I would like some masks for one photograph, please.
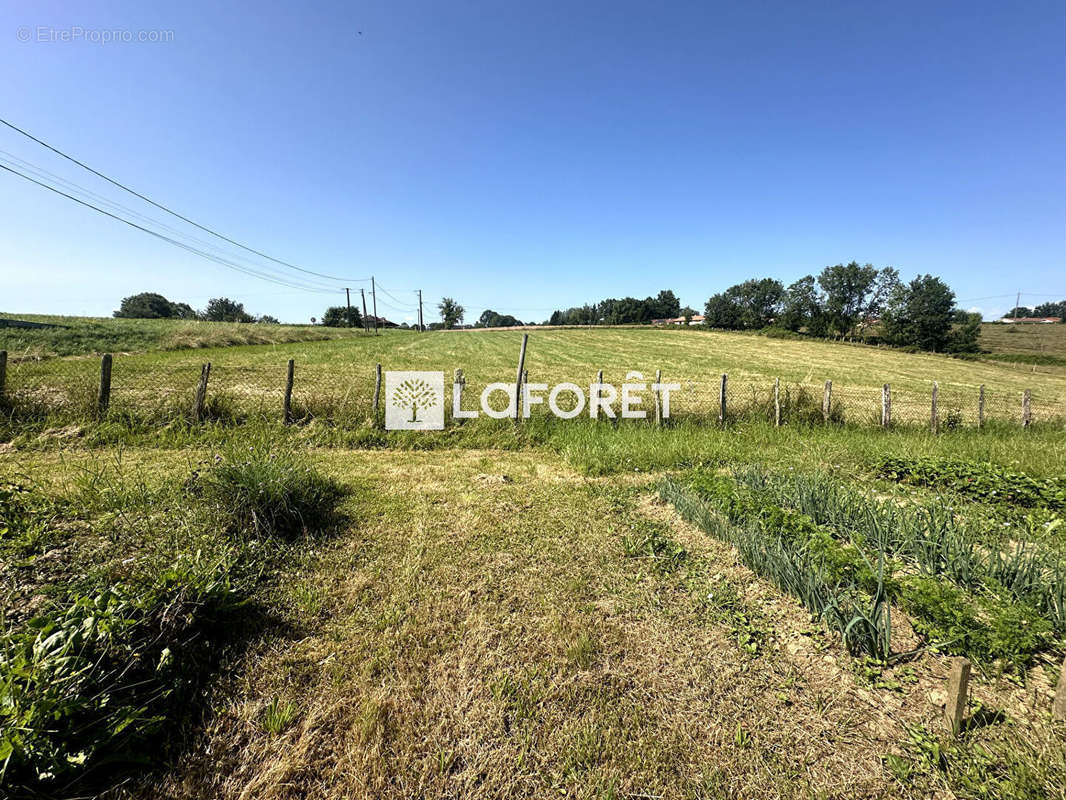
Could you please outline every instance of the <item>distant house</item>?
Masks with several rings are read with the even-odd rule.
[[[650,324],[657,325],[685,325],[685,320],[683,316],[674,318],[653,319]],[[702,324],[705,318],[704,315],[697,314],[690,317],[689,325],[695,325]]]
[[[1016,323],[1021,324],[1053,324],[1062,322],[1062,317],[1021,317],[1017,318],[1009,317],[1003,317],[1000,322],[1012,324]]]

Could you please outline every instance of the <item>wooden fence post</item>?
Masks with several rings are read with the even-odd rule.
[[[656,426],[661,426],[663,421],[662,416],[661,389],[657,389],[653,392],[654,402],[654,420]],[[655,384],[661,384],[662,378],[661,370],[656,370],[655,379]]]
[[[598,401],[601,395],[599,385],[603,383],[603,369],[598,370],[596,379],[597,387],[595,391],[595,396]],[[597,419],[599,419],[598,405],[597,407]]]
[[[935,434],[938,433],[939,422],[938,417],[938,382],[934,381],[932,385],[931,407],[930,414],[930,431]]]
[[[780,427],[781,423],[780,380],[779,377],[775,378],[774,389],[774,423],[775,427]]]
[[[1053,718],[1062,721],[1066,721],[1066,659],[1064,659],[1061,669],[1053,704]]]
[[[968,698],[968,688],[971,665],[968,659],[959,657],[953,660],[948,680],[947,695],[945,707],[945,720],[952,735],[956,735],[961,731]]]
[[[724,426],[726,422],[727,408],[727,374],[723,373],[721,376],[720,391],[720,396],[719,421]]]
[[[285,391],[283,403],[283,424],[289,424],[292,422],[292,414],[291,403],[294,380],[294,359],[289,359],[287,367],[287,373]]]
[[[211,366],[210,362],[202,365],[201,374],[196,393],[193,410],[193,416],[196,422],[202,421],[204,415],[208,383]]]
[[[8,355],[6,350],[0,350],[0,400],[4,399],[3,398],[6,386],[6,376]]]
[[[829,422],[831,410],[832,384],[832,380],[827,380],[825,383],[823,401],[823,422],[827,424]]]
[[[462,408],[462,398],[465,386],[465,377],[462,368],[455,368],[453,375],[453,400],[455,396],[455,388],[458,387],[458,408]],[[462,424],[465,420],[459,417],[458,424]]]
[[[528,334],[523,334],[517,369],[516,380],[515,403],[514,419],[517,421],[521,418],[522,410],[522,391],[524,372],[524,362],[526,353],[528,338]]]
[[[111,388],[112,360],[112,354],[104,354],[101,359],[101,363],[97,405],[98,416],[103,417],[109,408]]]
[[[979,388],[978,409],[978,427],[979,429],[983,428],[985,407],[985,385],[981,384]]]
[[[881,425],[886,428],[891,427],[891,391],[890,384],[884,383],[882,390],[882,402]]]
[[[1031,423],[1031,391],[1027,389],[1023,391],[1022,406],[1022,426],[1027,429]]]
[[[373,411],[372,409],[373,418],[372,423],[373,427],[378,427],[378,422],[382,376],[382,369],[379,362],[376,367],[375,385],[373,399]]]

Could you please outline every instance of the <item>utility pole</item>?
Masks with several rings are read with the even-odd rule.
[[[350,292],[349,288],[345,286],[347,309],[347,327],[351,327],[351,313]]]
[[[378,328],[378,319],[376,307],[376,291],[375,280],[373,275],[371,279],[372,287],[372,295],[373,307],[374,325],[375,335],[377,334]]]
[[[367,314],[367,309],[365,297],[365,290],[361,288],[360,290],[362,299],[363,317],[363,326],[365,331],[369,333],[369,320]]]
[[[1015,322],[1017,321],[1018,315],[1018,309],[1020,302],[1020,290],[1016,297],[1016,303],[1013,316]]]
[[[422,290],[417,290],[419,301],[419,313],[418,317],[419,325],[419,331],[424,333],[423,313]]]

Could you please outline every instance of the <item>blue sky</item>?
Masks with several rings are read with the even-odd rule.
[[[768,275],[787,281],[850,259],[945,277],[964,306],[992,316],[1012,306],[1017,289],[1027,304],[1066,297],[1066,5],[1060,3],[714,3],[392,2],[383,3],[177,3],[4,3],[0,15],[1,116],[153,198],[259,250],[313,270],[354,279],[375,275],[396,300],[379,295],[381,313],[402,321],[418,287],[424,290],[429,321],[442,294],[460,300],[471,322],[487,306],[523,319],[544,320],[553,308],[670,288],[699,310],[709,295],[745,278]],[[126,293],[154,290],[198,306],[223,293],[287,321],[305,321],[344,296],[307,292],[247,278],[88,211],[6,173],[0,173],[0,310],[108,315]],[[4,128],[0,157],[21,159],[168,224],[178,224]],[[165,42],[47,41],[75,30],[172,31]]]

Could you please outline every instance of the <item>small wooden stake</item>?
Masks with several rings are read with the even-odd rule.
[[[1023,392],[1022,407],[1022,424],[1024,428],[1028,428],[1031,424],[1031,391],[1027,389]]]
[[[597,387],[595,391],[595,397],[597,401],[601,396],[601,392],[599,387],[603,382],[603,369],[598,370],[596,379]],[[597,409],[597,419],[599,418],[599,414]]]
[[[720,393],[720,398],[719,421],[724,426],[726,421],[727,409],[727,374],[723,373],[721,376]]]
[[[827,380],[825,383],[823,401],[823,422],[827,424],[829,422],[831,410],[832,384],[832,380]]]
[[[382,376],[382,369],[379,362],[376,366],[375,386],[373,398],[373,426],[378,427],[378,422]]]
[[[6,350],[0,350],[0,399],[2,399],[4,394],[6,383],[6,376],[8,355]]]
[[[780,427],[781,423],[780,380],[779,377],[775,378],[774,389],[774,423],[775,427]]]
[[[1066,660],[1065,658],[1061,667],[1052,711],[1054,720],[1066,721]]]
[[[202,366],[201,374],[196,393],[193,410],[193,417],[198,422],[203,421],[208,383],[211,366],[210,361]]]
[[[930,419],[930,429],[932,433],[937,434],[939,425],[938,414],[938,382],[934,381],[932,387]]]
[[[961,730],[968,699],[968,688],[971,666],[969,660],[960,657],[953,660],[951,670],[949,674],[945,710],[945,720],[953,736],[958,734]]]
[[[287,367],[287,374],[284,398],[283,403],[283,420],[284,424],[290,424],[292,421],[291,401],[294,381],[294,359],[289,359]]]
[[[518,363],[516,378],[515,405],[514,416],[515,422],[521,418],[522,408],[522,389],[524,373],[524,362],[526,353],[528,338],[528,334],[523,334]]]
[[[985,407],[985,385],[981,384],[979,388],[978,409],[978,429],[983,428]]]
[[[658,389],[653,392],[654,402],[654,420],[656,426],[662,426],[661,390]],[[662,378],[661,370],[657,370],[655,376],[655,384],[661,384]]]
[[[102,417],[106,414],[109,406],[111,388],[112,358],[112,354],[104,354],[101,359],[101,365],[97,404],[98,415]]]
[[[886,428],[891,426],[891,393],[890,384],[883,384],[882,395],[882,404],[881,425]]]
[[[453,398],[455,394],[455,387],[458,387],[458,408],[462,408],[462,397],[465,386],[465,377],[462,368],[455,368],[453,375]],[[465,421],[463,418],[459,418],[458,423],[461,424]]]

